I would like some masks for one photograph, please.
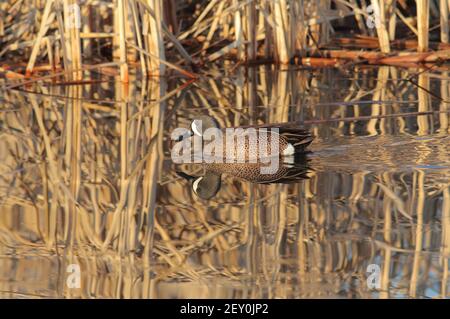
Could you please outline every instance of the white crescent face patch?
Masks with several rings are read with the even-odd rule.
[[[201,121],[195,120],[194,120],[191,125],[191,128],[194,133],[199,136],[202,136],[201,129]],[[199,125],[199,121],[200,123],[200,128]]]
[[[194,181],[193,184],[193,189],[196,194],[197,192],[197,190],[199,182],[204,178],[202,177],[200,177]]]

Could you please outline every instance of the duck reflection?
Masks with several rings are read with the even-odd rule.
[[[199,197],[205,200],[211,199],[218,193],[221,188],[222,182],[222,175],[228,175],[241,180],[259,184],[268,184],[281,183],[285,184],[298,182],[308,178],[308,174],[311,170],[306,153],[297,155],[291,158],[291,163],[281,163],[276,171],[271,174],[261,174],[261,166],[264,164],[254,163],[221,163],[201,164],[204,170],[204,175],[200,176],[193,176],[181,171],[177,171],[177,174],[189,181],[192,191]]]

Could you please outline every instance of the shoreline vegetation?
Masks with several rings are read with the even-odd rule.
[[[122,82],[128,82],[130,69],[135,68],[145,76],[165,76],[169,69],[189,78],[195,78],[209,63],[222,59],[234,59],[237,63],[251,65],[264,63],[293,64],[314,67],[337,67],[349,64],[365,64],[392,65],[406,67],[440,63],[450,60],[449,27],[449,0],[419,0],[415,1],[395,0],[280,0],[276,1],[258,0],[164,0],[120,0],[108,1],[86,0],[9,0],[0,3],[0,76],[10,79],[27,79],[40,77],[44,74],[64,75],[66,82],[83,80],[83,71],[107,68],[118,74]]]

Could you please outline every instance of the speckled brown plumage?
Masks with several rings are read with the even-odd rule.
[[[298,180],[307,178],[308,169],[306,165],[300,166],[285,165],[284,163],[279,163],[278,168],[273,174],[261,174],[261,168],[269,164],[247,163],[212,163],[210,164],[203,164],[205,169],[206,173],[212,173],[220,175],[223,174],[227,174],[254,183],[287,183]]]
[[[276,128],[278,132],[269,130],[262,132],[256,129],[252,131],[237,130],[234,135],[227,134],[225,130],[221,131],[222,135],[211,137],[211,139],[203,139],[197,136],[190,137],[192,140],[197,139],[202,139],[203,148],[201,151],[205,162],[240,163],[257,163],[262,159],[274,156],[282,156],[290,143],[294,148],[294,152],[298,154],[304,152],[306,147],[311,143],[312,138],[308,131],[300,128]],[[216,147],[221,147],[222,152],[216,149]],[[235,145],[230,150],[229,145]],[[275,147],[272,150],[272,141]],[[197,153],[196,158],[200,157]]]
[[[285,150],[288,144],[287,140],[283,137],[276,133],[270,131],[264,136],[265,140],[265,145],[260,139],[260,135],[257,133],[251,137],[242,134],[238,134],[231,136],[223,135],[221,140],[223,152],[221,153],[215,149],[215,145],[216,141],[208,141],[204,143],[204,154],[211,154],[211,156],[214,160],[214,162],[235,162],[256,163],[261,159],[273,156],[277,156]],[[275,147],[276,148],[272,149],[272,141]],[[229,148],[230,145],[235,147]],[[233,142],[229,140],[233,138]],[[205,160],[208,158],[206,155]]]

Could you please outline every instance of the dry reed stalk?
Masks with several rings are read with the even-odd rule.
[[[126,29],[125,24],[127,20],[125,5],[126,0],[117,0],[117,7],[115,8],[115,12],[118,16],[119,39],[120,73],[121,82],[128,83],[129,79],[128,70],[127,58],[126,35]]]
[[[389,68],[384,66],[379,68],[377,76],[377,85],[374,92],[372,100],[384,100],[386,93],[386,85],[389,79]],[[374,119],[370,119],[367,124],[367,131],[371,137],[372,136],[378,135],[377,126],[379,124],[379,120],[378,116],[381,115],[381,109],[380,105],[374,104],[371,109],[371,116]]]
[[[134,28],[134,32],[136,37],[137,46],[142,49],[144,48],[144,43],[142,37],[141,31],[141,27],[139,21],[139,17],[137,5],[135,1],[131,0],[130,2],[129,0],[129,6],[130,4],[133,20],[132,18]],[[139,50],[139,55],[141,66],[141,71],[144,76],[147,75],[147,71],[146,58],[143,52]]]
[[[257,22],[256,1],[252,1],[249,5],[246,6],[245,11],[246,20],[245,27],[245,31],[247,47],[246,52],[246,60],[255,60],[257,56],[257,29],[258,27]]]
[[[64,71],[52,74],[29,80],[20,83],[9,85],[5,88],[8,89],[13,89],[19,87],[24,86],[41,81],[48,79],[52,79],[59,76],[64,75],[68,75],[73,70],[68,70],[70,71]],[[108,63],[103,63],[95,65],[86,65],[81,68],[81,69],[75,71],[81,72],[79,71],[93,70],[105,68],[106,69],[113,66],[117,67],[118,66],[116,62],[110,62]]]
[[[285,64],[289,63],[290,59],[289,48],[287,40],[288,33],[286,27],[287,19],[286,4],[286,0],[282,0],[271,3],[271,8],[274,15],[274,24],[275,22],[274,30],[275,44],[276,42],[277,57],[278,61]]]
[[[128,42],[132,39],[136,42],[135,30],[133,26],[133,17],[131,9],[131,2],[134,0],[124,0],[123,7],[124,7],[125,27],[125,38]],[[129,48],[128,47],[126,51],[127,59],[129,65],[136,65],[136,63],[138,59],[138,52],[134,50],[129,50]]]
[[[385,299],[389,298],[389,283],[391,268],[391,259],[392,251],[388,246],[384,252],[384,263],[382,269],[381,280],[380,278],[381,286],[380,297]],[[387,244],[391,244],[392,228],[392,199],[386,197],[383,201],[383,210],[385,214],[384,217],[383,238]],[[386,174],[384,174],[384,182],[387,183],[389,182],[389,176]]]
[[[205,42],[203,44],[202,50],[204,50],[203,53],[207,53],[205,51],[210,45],[212,39],[215,33],[217,28],[220,21],[220,16],[222,13],[226,1],[221,1],[218,6],[217,11],[215,14],[215,16],[207,35]]]
[[[446,70],[446,72],[443,72],[444,79],[441,80],[441,95],[442,101],[440,104],[440,111],[444,112],[442,113],[441,113],[439,122],[440,124],[439,133],[445,136],[446,135],[450,132],[449,118],[448,114],[443,113],[449,109],[448,103],[444,101],[449,101],[450,99],[450,94],[449,83],[450,85],[449,76],[448,78],[449,74]]]
[[[221,56],[217,54],[224,54],[228,52],[230,48],[237,48],[238,52],[238,59],[240,60],[244,59],[244,55],[245,53],[243,49],[243,29],[242,24],[241,9],[239,8],[235,10],[234,17],[234,35],[235,39],[234,43],[231,44],[223,48],[218,52],[216,53],[217,57],[214,56],[209,58],[210,62],[217,58]],[[233,4],[238,6],[238,0],[234,0]]]
[[[296,38],[296,40],[298,44],[297,48],[301,57],[305,56],[306,54],[307,44],[306,46],[307,39],[308,25],[307,25],[304,6],[305,0],[301,0],[300,2],[294,2],[297,7],[296,14],[296,23],[298,27],[298,34]]]
[[[442,257],[442,270],[443,268],[442,277],[441,292],[442,298],[447,298],[449,289],[449,260],[448,256],[450,256],[450,188],[446,187],[443,191],[442,212],[442,232],[441,237],[442,247],[442,254],[447,257]]]
[[[413,192],[417,192],[417,202],[415,212],[416,210],[417,221],[415,229],[416,229],[415,235],[414,256],[412,269],[411,278],[409,289],[409,294],[412,298],[416,297],[418,284],[419,284],[420,273],[420,257],[423,247],[424,225],[425,192],[424,183],[425,176],[424,172],[419,170],[414,172],[413,175],[417,183],[416,182],[417,191],[415,188]]]
[[[386,9],[385,0],[371,0],[372,6],[373,6],[374,14],[375,19],[379,19],[378,23],[374,23],[377,31],[381,52],[386,53],[390,53],[389,34],[386,25],[387,25],[386,16]]]
[[[26,70],[26,75],[29,76],[31,75],[41,44],[42,39],[47,31],[54,17],[54,14],[51,15],[51,10],[53,4],[53,0],[50,0],[46,2],[42,18],[39,31],[37,35],[29,61]],[[50,21],[51,16],[53,17]]]
[[[56,9],[55,7],[57,19],[58,31],[60,36],[60,40],[63,59],[64,65],[64,67],[67,71],[71,69],[71,57],[70,53],[68,49],[69,42],[65,35],[65,28],[64,21],[62,13],[63,10],[61,1],[56,2]],[[71,78],[73,74],[66,74],[67,77]]]
[[[4,18],[5,14],[2,12],[4,11],[0,11],[0,37],[4,36],[5,34],[5,29],[4,22],[5,16]]]
[[[387,5],[386,11],[389,39],[391,41],[395,40],[396,32],[396,26],[397,22],[396,17],[397,17],[396,13],[397,9],[397,0],[387,0],[386,7]]]
[[[2,75],[3,76],[8,79],[23,79],[25,76],[22,74],[12,71],[6,69],[2,67],[0,67],[0,72]]]
[[[439,4],[440,14],[440,36],[441,42],[445,43],[449,43],[449,5],[448,1],[444,0],[440,0]]]
[[[160,0],[147,0],[147,4],[154,14],[149,17],[150,29],[150,33],[148,37],[149,48],[148,52],[156,57],[160,60],[165,60],[165,52],[164,43],[162,35],[162,28],[163,6],[163,2]],[[154,60],[155,59],[150,59],[150,65],[149,72],[153,75],[164,75],[165,71],[165,65]]]
[[[339,61],[337,59],[333,58],[303,58],[299,59],[300,65],[304,65],[314,67],[334,67],[338,65],[339,65]]]
[[[52,44],[49,38],[47,37],[46,36],[45,41],[47,51],[47,55],[49,60],[49,63],[53,70],[56,68],[54,57],[54,54]]]
[[[127,240],[128,238],[127,233],[129,230],[129,215],[131,212],[130,205],[133,196],[131,190],[134,184],[133,181],[129,181],[129,171],[128,167],[130,163],[128,145],[129,134],[128,121],[128,103],[122,102],[120,105],[120,185],[121,185],[120,189],[125,189],[125,187],[128,183],[129,188],[127,192],[122,194],[127,197],[127,201],[126,208],[120,212],[121,216],[118,234],[118,251],[121,256],[125,256],[129,251],[127,245]],[[128,85],[125,83],[116,83],[116,101],[128,101]]]
[[[92,25],[93,25],[92,21],[94,13],[93,10],[92,6],[88,3],[86,5],[81,8],[82,13],[81,14],[82,28],[82,32],[80,32],[80,39],[82,39],[82,51],[84,56],[90,58],[92,58],[93,50],[93,42],[89,37],[83,38],[82,34],[91,34],[92,32]]]
[[[430,8],[429,0],[417,0],[417,18],[418,40],[418,49],[417,47],[418,52],[424,52],[428,51],[429,33],[429,6]]]
[[[431,52],[403,54],[388,56],[382,53],[358,51],[329,50],[325,50],[321,53],[327,57],[338,59],[352,60],[356,59],[367,60],[368,63],[375,64],[398,65],[410,65],[424,63],[438,63],[442,61],[446,61],[450,59],[450,50],[444,50]],[[326,59],[312,58],[311,60],[317,59],[318,61],[323,60],[326,64]],[[307,61],[310,58],[306,58],[301,60]]]
[[[430,92],[430,79],[427,73],[420,73],[418,79],[417,96],[418,94],[418,112],[426,112],[431,110],[430,96],[428,92]],[[418,128],[417,135],[426,135],[430,133],[430,129],[429,116],[425,115],[417,116],[417,122]]]
[[[66,35],[68,34],[69,43],[68,47],[71,52],[70,56],[71,60],[71,66],[72,70],[81,70],[82,66],[81,46],[79,25],[77,24],[81,18],[79,15],[80,13],[80,8],[77,0],[63,0],[64,8],[65,29]],[[73,71],[73,80],[80,80],[82,77],[82,71]]]
[[[418,32],[416,27],[412,24],[410,20],[405,17],[397,7],[395,11],[395,12],[397,16],[399,16],[401,20],[405,23],[412,32],[418,37]]]
[[[113,30],[112,55],[113,61],[120,61],[120,27],[119,14],[120,16],[119,8],[119,4],[118,0],[114,0],[113,5],[114,5],[113,10]]]
[[[81,149],[82,121],[82,104],[81,100],[82,94],[82,88],[78,86],[69,87],[69,96],[74,98],[73,103],[67,112],[69,121],[65,121],[68,124],[66,138],[66,162],[70,168],[67,173],[67,178],[70,182],[70,191],[74,200],[70,202],[69,209],[69,224],[72,226],[67,235],[66,243],[69,243],[68,247],[73,247],[74,241],[79,240],[81,224],[78,215],[78,209],[76,205],[78,201],[79,197],[81,174],[81,162],[82,154]]]
[[[379,48],[378,39],[374,37],[360,37],[362,36],[354,38],[345,38],[335,39],[334,42],[341,46],[348,47],[355,47],[363,49],[375,49]],[[391,42],[391,47],[398,50],[411,49],[417,49],[418,44],[417,40],[396,40]],[[446,43],[438,42],[432,42],[428,45],[434,50],[445,50],[450,49],[450,45]],[[406,53],[399,52],[399,54],[404,54]],[[415,32],[417,35],[417,30]]]

